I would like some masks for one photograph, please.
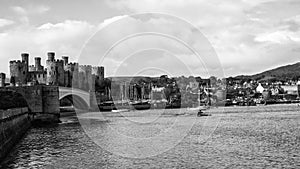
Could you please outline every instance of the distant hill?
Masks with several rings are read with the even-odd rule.
[[[271,81],[278,80],[282,81],[291,80],[298,80],[300,77],[300,62],[297,62],[299,63],[283,66],[273,69],[257,74],[248,76],[240,75],[241,76],[237,76],[234,78],[241,79],[249,79],[261,81]]]

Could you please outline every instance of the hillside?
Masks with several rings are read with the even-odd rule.
[[[300,62],[297,62],[299,63],[283,66],[273,69],[257,74],[249,76],[239,75],[241,76],[237,76],[234,78],[241,79],[247,79],[260,80],[264,80],[268,81],[277,80],[283,81],[290,80],[298,80],[300,77]]]

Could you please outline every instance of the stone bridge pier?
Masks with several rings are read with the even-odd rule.
[[[33,116],[33,120],[37,121],[50,122],[59,122],[60,113],[59,104],[59,88],[56,86],[37,85],[35,86],[28,86],[8,87],[4,87],[0,88],[1,91],[14,91],[21,94],[25,99],[28,105],[29,113]],[[19,103],[14,103],[17,104]]]

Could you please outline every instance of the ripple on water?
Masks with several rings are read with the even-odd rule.
[[[12,151],[9,156],[0,166],[8,168],[202,168],[263,168],[267,167],[274,168],[300,168],[300,138],[300,116],[298,112],[289,110],[282,112],[278,111],[279,107],[275,107],[276,112],[258,113],[253,112],[239,113],[218,113],[213,116],[222,118],[213,133],[209,133],[215,126],[208,124],[204,125],[205,119],[200,117],[196,123],[181,142],[170,150],[156,156],[140,159],[124,158],[106,151],[94,143],[84,132],[79,123],[69,123],[47,128],[32,128],[20,142]],[[151,123],[140,125],[118,117],[111,117],[111,119],[100,124],[98,121],[91,122],[99,129],[105,129],[106,125],[112,125],[121,132],[133,136],[142,136],[150,137],[158,133],[162,130],[168,127],[172,127],[172,121],[176,118],[194,118],[194,116],[177,116],[165,115],[159,120]],[[199,137],[203,137],[211,135],[208,140],[200,141]],[[135,120],[144,119],[146,115],[144,113],[142,117],[134,116]],[[185,119],[180,126],[188,125]],[[89,130],[96,130],[92,126]]]

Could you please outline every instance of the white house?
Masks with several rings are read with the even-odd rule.
[[[263,93],[263,92],[265,89],[261,84],[260,82],[256,89],[256,92],[259,93]]]

